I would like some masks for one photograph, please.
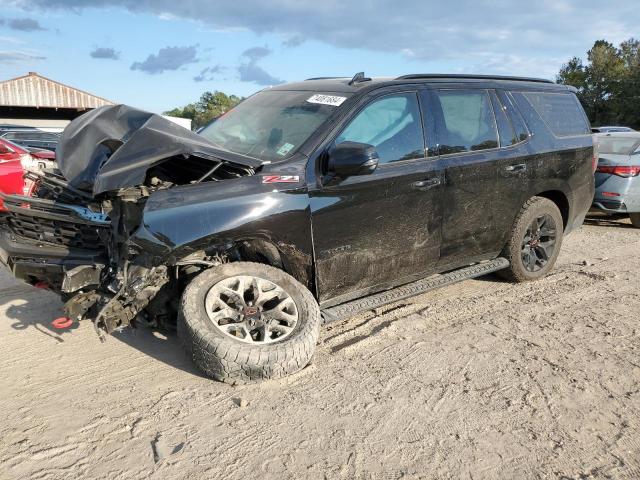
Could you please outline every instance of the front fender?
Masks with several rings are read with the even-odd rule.
[[[131,244],[153,258],[152,264],[173,264],[197,251],[224,251],[241,241],[258,239],[277,247],[286,268],[299,280],[308,285],[312,276],[312,246],[310,220],[309,198],[305,188],[295,184],[291,189],[274,189],[273,185],[263,184],[259,175],[231,180],[179,187],[156,192],[150,196],[145,206],[141,225],[131,237]]]

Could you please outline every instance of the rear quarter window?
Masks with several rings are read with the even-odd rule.
[[[559,137],[574,136],[588,134],[590,133],[590,128],[588,124],[583,110],[576,96],[572,93],[527,92],[522,92],[523,96],[538,114],[554,134]]]

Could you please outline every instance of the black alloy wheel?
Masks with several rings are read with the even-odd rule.
[[[532,272],[536,272],[543,269],[555,252],[557,231],[554,219],[549,214],[547,214],[534,218],[526,230],[522,243],[522,261],[527,271]]]

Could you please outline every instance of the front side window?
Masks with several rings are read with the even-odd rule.
[[[442,111],[442,121],[437,130],[440,155],[484,150],[498,148],[498,138],[492,105],[487,90],[440,90],[436,92]]]
[[[364,143],[376,147],[380,164],[424,157],[424,141],[419,107],[416,94],[412,92],[385,96],[367,105],[346,127],[336,140],[336,144],[348,141]]]

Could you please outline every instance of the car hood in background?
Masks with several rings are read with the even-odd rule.
[[[180,155],[200,157],[204,161],[221,159],[255,169],[263,163],[259,160],[222,150],[206,139],[158,115],[123,105],[99,107],[73,120],[64,130],[56,151],[58,166],[71,186],[97,194],[108,191],[143,184],[147,170],[167,159]]]

